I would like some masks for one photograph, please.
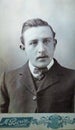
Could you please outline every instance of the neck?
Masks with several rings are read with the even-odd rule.
[[[35,66],[32,65],[30,61],[29,62],[29,68],[32,74],[33,75],[34,75],[33,71],[34,71]],[[54,62],[53,58],[49,64],[48,64],[47,68],[48,70],[53,66]]]

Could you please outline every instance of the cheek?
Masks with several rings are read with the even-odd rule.
[[[29,50],[29,49],[26,50],[26,54],[28,58],[28,59],[32,59],[33,60],[35,56],[34,52]]]
[[[28,56],[29,54],[29,50],[25,48],[25,52]]]
[[[51,54],[49,55],[54,54],[54,49],[55,51],[54,46],[49,46],[47,49],[48,54]]]
[[[30,56],[30,52],[32,52],[27,48],[25,48],[25,52],[28,57]]]

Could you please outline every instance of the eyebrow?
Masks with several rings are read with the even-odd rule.
[[[37,39],[33,39],[33,40],[28,41],[30,42],[34,42],[39,40]]]
[[[52,37],[47,37],[44,39],[52,39]]]
[[[51,41],[52,37],[44,37],[46,38],[41,38],[39,39],[45,40],[49,40],[50,39]],[[33,39],[28,42],[32,42],[39,41],[38,37],[37,39]]]

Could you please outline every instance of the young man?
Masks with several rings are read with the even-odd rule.
[[[50,25],[46,22],[40,19],[32,19],[27,21],[23,24],[21,36],[21,41],[22,45],[20,45],[20,48],[24,50],[24,48],[28,58],[28,62],[23,66],[20,68],[7,73],[3,73],[1,77],[0,86],[0,112],[5,113],[53,113],[57,112],[55,113],[61,112],[59,113],[66,112],[74,112],[74,97],[75,77],[75,71],[73,70],[67,69],[59,65],[55,59],[53,58],[55,49],[56,47],[57,40],[55,38],[55,33]]]

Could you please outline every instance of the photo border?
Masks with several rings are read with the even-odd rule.
[[[7,129],[12,128],[23,128],[30,129],[37,128],[41,127],[46,129],[44,130],[49,129],[54,129],[59,130],[57,129],[61,130],[59,129],[68,130],[75,130],[75,114],[71,113],[54,113],[56,114],[52,113],[51,114],[49,113],[40,113],[36,114],[33,113],[29,114],[1,114],[0,117],[0,128],[9,128]]]

